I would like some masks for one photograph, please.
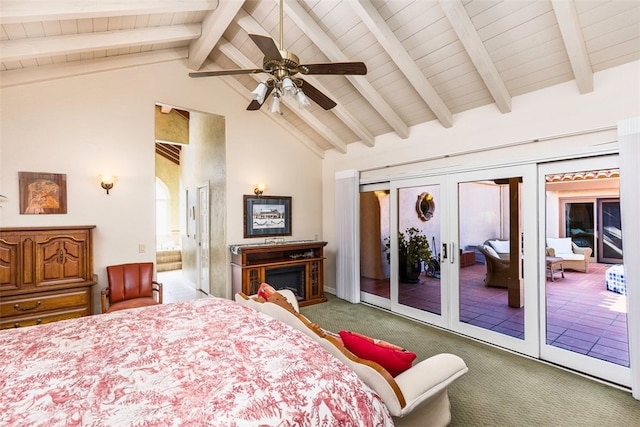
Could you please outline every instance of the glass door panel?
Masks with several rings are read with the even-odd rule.
[[[449,327],[448,295],[444,288],[447,281],[447,266],[442,263],[442,242],[448,240],[443,238],[442,231],[451,220],[448,209],[448,196],[444,190],[446,177],[436,176],[394,181],[391,182],[391,234],[387,244],[388,253],[391,264],[391,310],[405,316],[442,327]]]
[[[448,234],[456,246],[454,253],[456,259],[449,259],[448,263],[451,267],[447,286],[450,293],[451,329],[459,333],[515,351],[535,357],[539,355],[538,293],[535,285],[538,277],[537,243],[533,237],[537,234],[537,202],[534,196],[537,184],[535,165],[522,165],[492,169],[483,169],[451,175],[449,184],[452,193],[449,216],[456,218],[449,226]]]
[[[522,177],[463,182],[458,184],[459,216],[459,321],[518,339],[524,339],[524,314],[521,273],[521,221]]]
[[[603,262],[617,264],[621,264],[623,259],[622,254],[623,251],[620,203],[619,199],[598,199],[598,230],[601,237],[599,241],[599,253],[598,262]]]
[[[438,258],[438,249],[440,242],[440,216],[436,214],[436,202],[441,200],[440,195],[440,185],[429,185],[400,188],[398,192],[398,292],[397,302],[402,305],[438,315],[442,314],[441,301],[441,275],[440,262]]]
[[[390,308],[390,265],[385,246],[389,239],[390,207],[389,183],[383,185],[363,186],[360,193],[360,283],[361,299],[366,302],[386,308]]]
[[[622,249],[619,206],[619,177],[617,155],[596,158],[540,165],[540,177],[545,189],[542,206],[545,212],[545,226],[540,237],[546,250],[546,266],[550,265],[550,248],[553,248],[554,263],[561,269],[560,274],[540,276],[543,304],[541,315],[544,327],[542,332],[541,351],[542,358],[591,375],[623,385],[629,385],[630,379],[627,320],[627,305],[623,275],[624,267],[605,260],[608,254],[617,263],[622,262]],[[599,254],[586,262],[578,257],[588,254],[593,248]],[[589,241],[593,236],[597,237],[597,242]]]
[[[572,242],[581,247],[589,247],[593,251],[591,256],[594,256],[596,248],[594,240],[595,220],[595,204],[592,202],[567,202],[565,205],[565,236],[571,238]]]

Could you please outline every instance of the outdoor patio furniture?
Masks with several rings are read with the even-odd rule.
[[[563,265],[564,259],[557,257],[546,256],[546,268],[549,274],[550,279],[552,282],[555,281],[554,275],[554,271],[561,271],[561,277],[564,278],[564,270]]]
[[[571,241],[571,238],[547,238],[546,241],[547,246],[546,253],[547,256],[562,258],[563,260],[563,268],[566,270],[573,270],[583,272],[589,272],[589,262],[592,251],[592,249],[587,247],[580,247]]]
[[[509,253],[498,253],[491,243],[491,239],[487,241],[477,249],[485,256],[487,271],[484,281],[485,286],[494,287],[507,288],[509,273]],[[501,244],[496,244],[500,250]],[[502,243],[506,241],[498,241]],[[508,240],[507,243],[508,248]]]
[[[627,290],[626,281],[624,273],[624,269],[623,265],[615,265],[608,268],[605,272],[606,290],[614,292],[623,295],[627,295]]]

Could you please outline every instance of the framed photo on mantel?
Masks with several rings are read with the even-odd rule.
[[[244,205],[243,209],[244,215],[244,238],[281,236],[288,236],[292,235],[291,210],[292,198],[284,196],[263,196],[259,197],[250,195],[243,195],[243,201]]]

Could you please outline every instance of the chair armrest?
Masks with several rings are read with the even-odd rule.
[[[589,258],[592,252],[592,249],[588,247],[580,247],[576,245],[576,244],[572,242],[572,249],[573,253],[577,254],[581,254],[587,259]]]
[[[441,353],[433,356],[420,362],[394,378],[406,400],[406,405],[402,411],[405,414],[410,412],[424,401],[446,388],[454,381],[468,371],[468,368],[463,360],[458,356],[447,353]]]
[[[546,255],[551,257],[555,257],[555,249],[550,247],[547,247],[546,250]]]
[[[152,281],[152,291],[156,291],[158,294],[158,303],[162,305],[163,299],[163,284],[159,282],[155,281]]]

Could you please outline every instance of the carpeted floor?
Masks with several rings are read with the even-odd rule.
[[[419,361],[438,353],[447,352],[456,354],[463,358],[469,367],[469,372],[454,383],[450,390],[452,409],[452,426],[547,426],[560,427],[605,426],[640,426],[640,401],[633,399],[630,393],[583,377],[576,374],[431,327],[364,304],[352,304],[328,294],[329,302],[301,308],[301,312],[312,321],[329,330],[352,330],[400,345],[418,354]]]

